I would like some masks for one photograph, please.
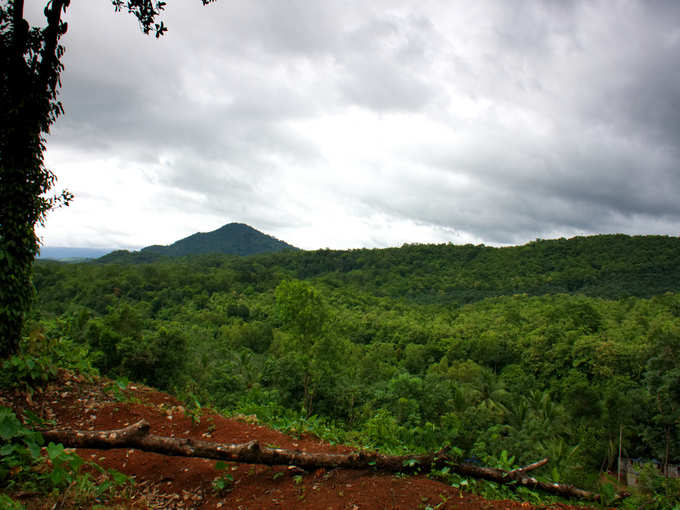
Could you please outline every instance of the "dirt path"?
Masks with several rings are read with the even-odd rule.
[[[541,508],[584,509],[565,505],[539,506],[511,501],[488,501],[423,476],[403,477],[369,471],[339,470],[306,472],[290,467],[275,467],[230,463],[226,470],[234,479],[231,489],[219,495],[212,487],[213,480],[225,472],[216,470],[214,461],[171,457],[131,450],[83,450],[77,453],[87,460],[92,460],[106,468],[112,468],[134,477],[136,481],[136,490],[123,504],[123,508],[214,509],[312,509],[335,510],[406,509],[525,510]],[[207,440],[228,443],[237,443],[257,439],[262,444],[314,452],[349,452],[350,448],[325,443],[313,437],[294,438],[257,424],[256,418],[228,419],[216,414],[203,413],[198,420],[192,420],[179,401],[168,395],[142,386],[129,386],[124,403],[115,401],[102,382],[90,383],[67,373],[61,373],[60,380],[29,398],[20,392],[0,394],[0,404],[14,408],[17,414],[27,407],[42,417],[55,420],[58,427],[97,430],[108,430],[126,426],[143,418],[148,421],[154,434]]]

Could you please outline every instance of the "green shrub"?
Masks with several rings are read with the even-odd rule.
[[[674,478],[666,478],[653,463],[647,463],[642,466],[638,479],[639,494],[626,501],[626,508],[643,508],[651,510],[677,510],[680,506],[680,479]]]
[[[57,375],[57,369],[52,359],[45,357],[37,357],[26,355],[14,355],[3,362],[0,377],[0,386],[5,387],[16,387],[23,386],[30,391],[34,388],[42,385]]]
[[[76,507],[86,506],[105,495],[113,495],[131,481],[128,477],[113,470],[107,471],[93,463],[87,463],[77,455],[66,450],[63,445],[51,442],[43,449],[43,439],[41,434],[26,427],[9,408],[0,407],[0,438],[4,444],[0,449],[0,487],[9,491],[27,490],[47,495],[61,494],[61,499],[72,501]],[[94,481],[90,473],[83,473],[82,468],[85,464],[107,475],[105,481]],[[0,508],[23,508],[5,495],[4,500],[0,498]],[[38,419],[35,415],[32,420]]]

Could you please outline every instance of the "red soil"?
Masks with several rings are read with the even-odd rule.
[[[104,468],[112,468],[134,477],[136,484],[132,492],[118,507],[140,509],[162,508],[181,509],[322,509],[327,510],[410,509],[461,509],[470,510],[493,509],[584,509],[565,505],[538,506],[512,501],[489,501],[423,476],[402,477],[391,474],[362,470],[321,470],[307,472],[291,467],[276,467],[230,463],[227,469],[234,481],[230,491],[220,494],[215,492],[211,482],[225,472],[215,470],[215,461],[203,459],[172,457],[132,450],[81,450],[76,451],[83,459],[95,461]],[[232,420],[210,412],[203,412],[196,424],[186,413],[181,403],[171,396],[140,385],[129,386],[126,402],[116,402],[101,381],[92,383],[63,372],[58,380],[31,397],[22,392],[0,393],[0,405],[12,407],[18,415],[26,407],[45,418],[55,419],[57,428],[104,430],[120,428],[144,418],[150,423],[153,434],[177,437],[187,437],[225,443],[239,443],[257,439],[261,444],[313,452],[348,452],[351,448],[327,444],[313,437],[294,438],[257,424],[255,416]],[[30,500],[22,501],[30,507],[41,507]]]

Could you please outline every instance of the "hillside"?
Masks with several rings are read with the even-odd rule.
[[[263,256],[253,259],[263,266],[280,268],[301,279],[319,279],[334,287],[352,287],[380,296],[389,296],[419,303],[467,303],[490,297],[518,294],[540,295],[559,293],[580,293],[592,296],[615,298],[630,296],[648,297],[665,292],[680,290],[680,237],[654,236],[599,235],[569,239],[539,240],[520,246],[498,248],[481,245],[405,245],[399,248],[347,250],[321,250]]]
[[[405,245],[399,248],[313,251],[291,250],[254,255],[243,259],[213,256],[180,261],[190,278],[213,271],[232,271],[261,288],[274,283],[282,276],[314,280],[328,287],[349,289],[374,296],[387,297],[423,304],[464,304],[491,297],[519,294],[538,295],[562,293],[578,293],[590,296],[616,299],[628,296],[647,297],[680,290],[680,238],[663,236],[601,235],[568,239],[538,240],[522,246],[497,248],[480,245]],[[136,253],[115,252],[98,260],[103,263],[133,264],[154,262],[164,258],[149,248]],[[172,266],[164,266],[163,271],[171,271]],[[125,269],[133,274],[138,270]]]
[[[123,377],[197,399],[203,404],[244,414],[255,414],[266,423],[309,424],[340,443],[353,441],[391,453],[436,451],[447,444],[488,465],[524,465],[546,456],[556,460],[549,471],[554,480],[596,491],[602,472],[616,468],[615,444],[630,458],[655,459],[662,464],[680,463],[680,436],[665,431],[666,410],[679,410],[680,360],[666,353],[680,351],[680,241],[676,238],[657,236],[634,237],[615,235],[539,241],[521,247],[495,248],[483,246],[413,245],[381,250],[291,251],[242,257],[212,254],[170,258],[142,264],[36,262],[34,278],[38,301],[28,325],[32,339],[58,339],[106,376]]]
[[[97,450],[79,448],[76,453],[86,461],[92,460],[105,469],[113,469],[135,478],[134,486],[109,496],[115,508],[140,510],[157,508],[178,509],[256,508],[261,509],[404,509],[429,508],[469,510],[587,509],[561,504],[536,506],[516,501],[489,501],[423,475],[408,477],[373,471],[337,469],[309,472],[289,466],[270,466],[227,463],[228,472],[216,469],[216,462],[198,458],[171,457],[129,449]],[[88,380],[62,370],[57,378],[31,398],[20,391],[0,391],[0,406],[11,407],[19,416],[29,411],[53,422],[55,428],[102,430],[118,429],[143,419],[150,423],[153,434],[226,443],[242,443],[254,440],[281,448],[321,453],[350,452],[350,448],[325,442],[308,433],[288,435],[259,424],[254,416],[224,417],[210,410],[190,411],[176,398],[141,385],[131,384],[121,392],[113,382],[100,379]],[[74,489],[64,492],[53,506],[49,496],[33,491],[9,493],[30,508],[76,508],[105,503],[100,498],[81,501],[88,496]],[[226,475],[231,478],[223,491],[215,490],[213,481]],[[100,474],[99,484],[105,483],[105,478]]]
[[[239,223],[229,223],[216,230],[206,233],[199,232],[175,242],[167,246],[153,245],[143,248],[138,252],[117,251],[101,258],[99,262],[146,262],[165,257],[178,257],[203,254],[223,254],[243,256],[265,253],[279,252],[286,250],[298,250],[295,247],[257,230],[247,225]]]

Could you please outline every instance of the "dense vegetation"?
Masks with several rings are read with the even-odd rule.
[[[329,286],[355,290],[377,296],[389,296],[417,303],[437,303],[451,306],[479,300],[488,297],[526,293],[530,295],[577,292],[596,297],[619,298],[630,296],[647,297],[678,289],[680,285],[680,267],[677,263],[680,252],[680,239],[660,236],[630,237],[623,234],[553,240],[537,240],[524,246],[500,248],[468,245],[406,245],[400,248],[380,249],[299,251],[269,254],[223,262],[246,278],[261,282],[262,278],[271,279],[273,275],[305,279],[321,280]],[[98,260],[108,263],[143,263],[162,261],[161,257],[142,251],[137,253],[117,252]]]
[[[664,237],[629,237],[620,235],[533,242],[518,248],[412,245],[386,250],[291,252],[246,257],[207,255],[135,264],[36,262],[34,278],[39,295],[29,333],[63,339],[89,349],[89,357],[101,373],[138,380],[223,409],[258,414],[262,419],[320,423],[337,438],[394,451],[435,450],[449,443],[465,457],[493,465],[507,463],[509,453],[520,464],[550,456],[550,478],[592,488],[601,471],[615,466],[620,435],[625,456],[671,462],[680,462],[680,268],[680,239]]]

